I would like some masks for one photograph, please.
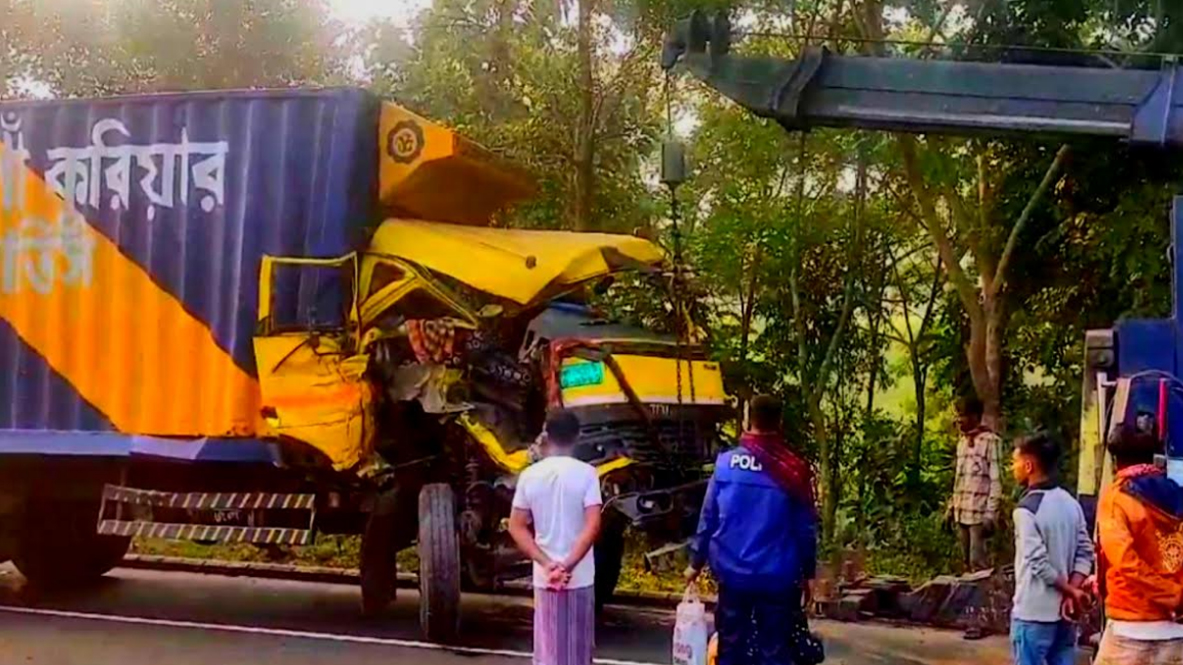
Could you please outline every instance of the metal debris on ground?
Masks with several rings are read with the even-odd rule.
[[[914,589],[906,579],[890,575],[872,576],[861,573],[857,563],[846,560],[840,568],[844,574],[836,578],[830,566],[824,566],[818,586],[818,596],[814,610],[818,616],[847,622],[873,619],[906,622],[948,628],[978,628],[990,633],[1006,633],[1009,627],[1011,598],[1014,586],[1013,565],[959,576],[938,576]]]

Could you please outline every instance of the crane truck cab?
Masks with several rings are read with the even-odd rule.
[[[1095,521],[1096,504],[1100,493],[1113,479],[1113,463],[1105,448],[1106,439],[1121,427],[1132,427],[1159,434],[1164,443],[1161,463],[1174,481],[1183,486],[1183,329],[1183,302],[1179,299],[1183,286],[1183,265],[1174,254],[1172,272],[1173,315],[1168,319],[1135,319],[1119,321],[1112,329],[1090,331],[1086,333],[1077,486],[1078,496],[1092,525]],[[1172,211],[1172,248],[1179,248],[1183,239],[1183,197],[1176,197]]]
[[[1113,434],[1126,428],[1158,434],[1163,443],[1163,453],[1156,461],[1176,484],[1183,485],[1183,377],[1183,322],[1180,295],[1183,284],[1183,268],[1175,255],[1172,268],[1173,315],[1168,319],[1132,319],[1118,321],[1111,329],[1091,330],[1086,333],[1082,383],[1080,434],[1076,493],[1092,532],[1096,533],[1100,495],[1113,483],[1115,472],[1112,456],[1107,453],[1106,443]],[[1177,197],[1173,205],[1171,231],[1173,247],[1179,247],[1183,236],[1183,197]],[[1103,626],[1096,614],[1085,624],[1087,632],[1100,633]]]

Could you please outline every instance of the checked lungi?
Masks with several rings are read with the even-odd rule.
[[[534,631],[534,665],[591,665],[595,643],[595,597],[594,586],[576,589],[553,590],[541,588],[535,588]]]

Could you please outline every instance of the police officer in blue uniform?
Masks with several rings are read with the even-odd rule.
[[[781,433],[782,409],[775,399],[763,395],[753,400],[750,412],[751,428],[741,437],[739,446],[718,456],[700,518],[698,532],[692,544],[692,560],[685,576],[692,584],[708,562],[720,588],[715,620],[718,637],[718,665],[796,665],[793,660],[806,631],[802,605],[809,600],[809,584],[815,575],[817,518],[813,497],[812,475],[809,464],[788,448]]]

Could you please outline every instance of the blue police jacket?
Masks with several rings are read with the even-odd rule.
[[[764,471],[756,457],[742,446],[720,454],[707,491],[696,536],[692,544],[692,564],[700,568],[708,562],[717,581],[728,588],[740,590],[779,592],[795,588],[815,576],[817,547],[817,516],[814,507],[792,496]]]

